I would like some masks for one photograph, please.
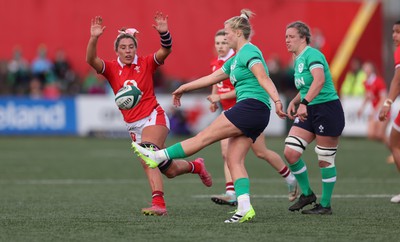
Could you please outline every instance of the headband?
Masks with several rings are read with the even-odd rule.
[[[136,39],[136,34],[140,32],[134,28],[129,28],[125,30],[120,31],[122,30],[118,30],[119,36],[118,34],[117,38],[123,35],[129,35]]]
[[[249,20],[248,16],[245,14],[243,13],[239,16],[246,19],[247,20]]]

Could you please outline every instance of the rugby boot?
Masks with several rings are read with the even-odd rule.
[[[314,193],[310,194],[311,195],[306,196],[303,194],[302,193],[296,203],[289,207],[289,211],[297,211],[310,204],[315,203],[317,198],[316,197]]]

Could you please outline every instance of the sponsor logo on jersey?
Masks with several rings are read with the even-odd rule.
[[[301,78],[295,78],[295,85],[297,89],[298,87],[298,89],[303,86],[305,85],[305,83],[303,77],[299,77]]]

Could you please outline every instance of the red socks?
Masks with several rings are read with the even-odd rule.
[[[234,193],[235,191],[233,182],[227,182],[226,185],[226,193]]]
[[[165,207],[164,194],[162,191],[156,191],[152,192],[152,205],[156,205],[161,207]]]
[[[281,171],[278,172],[280,173],[282,177],[286,178],[290,173],[290,171],[286,165]]]
[[[193,162],[189,162],[192,166],[192,168],[191,173],[198,174],[201,172],[202,167],[200,163],[195,161],[191,161]]]

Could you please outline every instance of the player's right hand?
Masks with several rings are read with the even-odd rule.
[[[103,21],[101,16],[97,16],[93,19],[91,19],[91,27],[90,31],[91,33],[91,37],[99,37],[103,32],[106,27],[104,26],[102,26],[102,21]]]

